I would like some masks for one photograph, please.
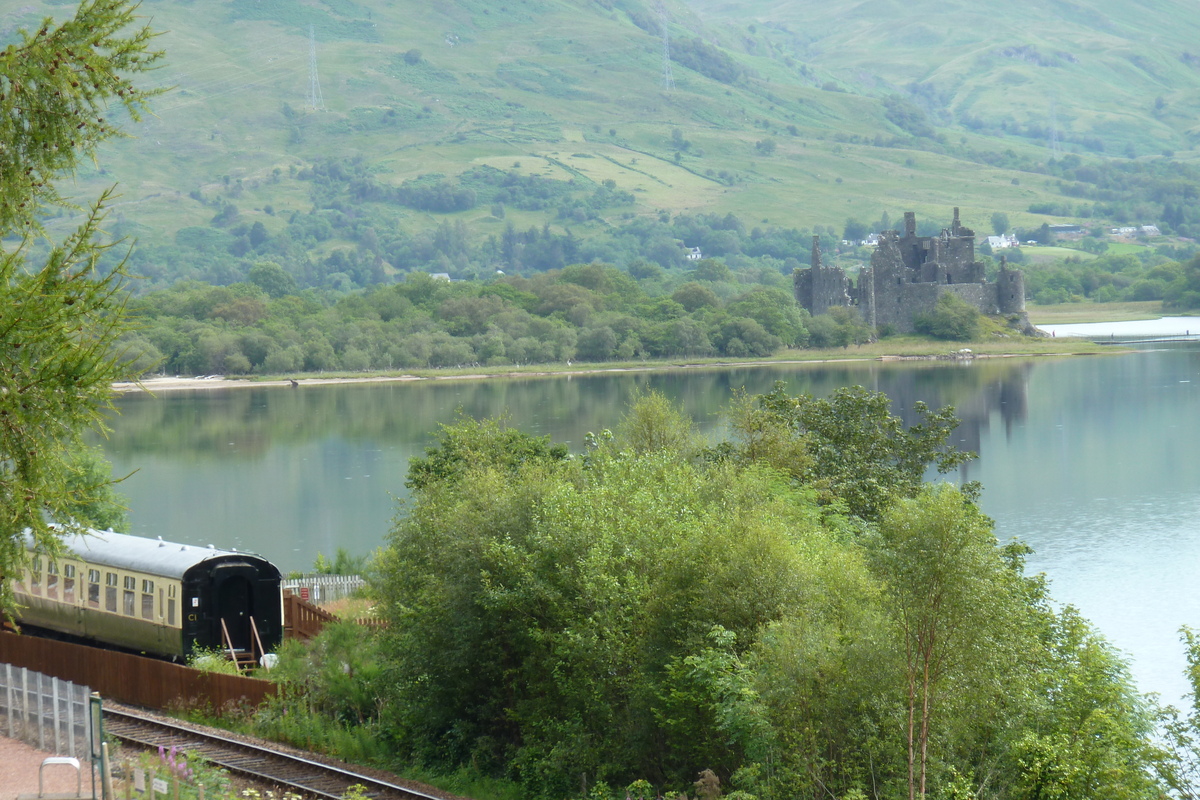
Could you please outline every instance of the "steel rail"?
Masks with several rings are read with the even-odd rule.
[[[211,763],[253,779],[276,785],[319,800],[340,800],[353,785],[363,785],[367,796],[379,800],[444,800],[441,797],[292,754],[245,742],[218,734],[121,710],[104,708],[105,731],[117,738],[151,748],[174,747],[185,753],[196,753]]]

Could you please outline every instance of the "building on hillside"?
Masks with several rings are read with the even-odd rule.
[[[1015,247],[1019,247],[1020,243],[1015,234],[1002,234],[997,236],[988,236],[986,240],[989,246],[994,250]]]
[[[701,248],[697,247],[686,248],[685,260],[694,261],[702,260],[703,256]]]
[[[955,207],[952,226],[936,236],[917,236],[915,214],[906,211],[904,236],[897,231],[884,232],[871,258],[870,266],[862,269],[854,286],[842,268],[822,265],[818,237],[813,238],[812,267],[794,271],[794,296],[800,305],[816,316],[835,306],[856,306],[866,323],[877,330],[886,326],[899,333],[914,332],[914,314],[932,312],[942,294],[954,294],[986,315],[1013,314],[1020,316],[1023,330],[1033,332],[1025,313],[1023,272],[1009,268],[1002,256],[999,281],[991,284],[985,279],[983,263],[974,259],[975,233],[960,224],[959,209]]]

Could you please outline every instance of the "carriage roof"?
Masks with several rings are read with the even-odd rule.
[[[62,539],[67,558],[73,557],[93,564],[181,579],[191,568],[209,561],[228,561],[243,560],[256,566],[265,565],[278,572],[269,562],[257,554],[169,542],[107,531],[92,531],[82,534],[65,534]],[[31,539],[27,536],[27,544],[32,545]]]

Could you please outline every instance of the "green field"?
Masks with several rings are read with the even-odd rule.
[[[1068,303],[1052,305],[1028,305],[1028,314],[1034,325],[1125,321],[1149,319],[1157,319],[1165,315],[1160,301],[1146,301],[1144,302],[1098,303]]]

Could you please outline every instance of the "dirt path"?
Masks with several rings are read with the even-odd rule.
[[[0,800],[15,800],[20,795],[37,796],[39,789],[38,773],[44,759],[52,757],[53,753],[43,752],[16,740],[0,737]],[[53,765],[46,767],[44,774],[44,790],[46,794],[74,794],[77,786],[76,771],[70,766]],[[91,797],[92,784],[85,763],[81,770],[82,792],[85,797]],[[100,786],[97,780],[97,793]]]

